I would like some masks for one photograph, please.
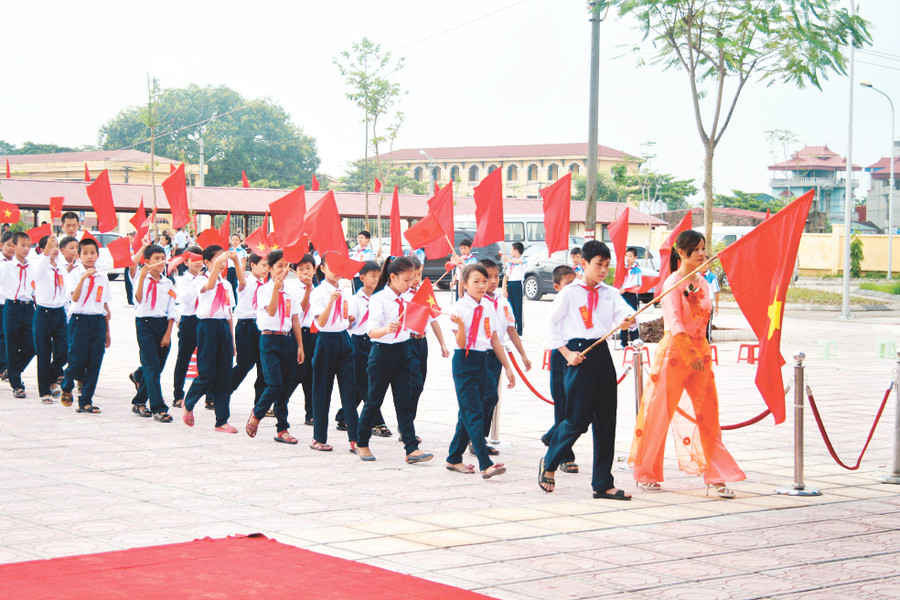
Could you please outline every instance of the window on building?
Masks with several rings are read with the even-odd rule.
[[[413,178],[417,181],[422,181],[423,173],[423,168],[421,167],[416,167],[413,172]]]
[[[517,165],[512,164],[507,167],[507,181],[518,181],[518,169]]]
[[[479,178],[479,170],[477,165],[472,165],[468,170],[468,180],[471,182],[477,182]]]
[[[442,169],[438,166],[434,166],[431,171],[432,180],[436,182],[441,182],[442,173]]]
[[[577,163],[573,163],[569,165],[569,172],[573,174],[574,175],[579,175],[580,173],[580,165]]]
[[[547,177],[548,181],[554,181],[558,179],[559,175],[559,170],[558,165],[554,164],[550,164],[547,169]]]
[[[528,166],[527,173],[527,181],[536,181],[538,178],[538,167],[535,163]]]
[[[492,164],[488,166],[487,173],[490,174],[492,173],[498,168],[497,165]]]
[[[452,181],[459,181],[459,167],[457,166],[452,166],[450,169],[450,177]]]

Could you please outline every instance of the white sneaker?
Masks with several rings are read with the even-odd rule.
[[[52,398],[54,399],[58,399],[61,397],[62,389],[61,391],[61,386],[58,384],[53,384],[50,389]]]

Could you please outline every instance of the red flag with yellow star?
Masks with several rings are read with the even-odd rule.
[[[720,252],[718,257],[726,273],[731,291],[759,341],[759,354],[755,382],[778,425],[785,420],[785,398],[781,368],[785,362],[780,351],[783,311],[787,290],[793,275],[799,244],[814,195],[814,190],[810,190],[749,233]]]
[[[0,223],[9,223],[7,224],[17,223],[20,219],[20,211],[17,205],[8,202],[0,201]]]
[[[429,278],[425,278],[422,283],[409,302],[425,306],[430,309],[432,317],[437,317],[442,313],[435,296],[433,285]]]
[[[261,224],[255,231],[248,235],[244,242],[253,253],[265,259],[270,249],[268,242],[268,236],[265,224]]]

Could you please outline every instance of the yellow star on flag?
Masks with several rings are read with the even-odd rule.
[[[262,252],[263,251],[265,251],[265,244],[264,244],[261,242],[257,244],[257,248]]]
[[[7,208],[4,212],[5,216],[7,217],[11,217],[12,214],[10,210],[8,209]]]
[[[429,296],[427,300],[428,304],[432,306],[436,306],[436,301],[434,297],[433,296]]]
[[[279,249],[279,245],[276,243],[271,246],[271,250],[275,250]]]
[[[775,299],[769,307],[766,315],[769,317],[769,327],[767,337],[767,339],[771,339],[776,329],[780,329],[780,321],[783,305],[782,301],[777,300],[779,289],[777,286],[775,295]]]

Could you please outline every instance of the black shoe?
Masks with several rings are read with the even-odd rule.
[[[304,424],[308,426],[313,426],[313,419],[311,418],[307,418],[306,420],[305,418]]]
[[[131,382],[134,386],[136,391],[138,391],[140,386],[140,382],[137,379],[135,374],[136,372],[137,371],[129,373],[128,377]]]
[[[548,447],[549,447],[550,442],[550,438],[545,434],[541,436],[541,440],[543,444],[544,445]]]
[[[391,431],[384,423],[380,425],[376,425],[372,430],[373,435],[380,437],[390,437],[393,435]]]
[[[205,400],[205,408],[208,410],[215,410],[215,407],[214,402],[212,402],[207,400],[206,402]]]
[[[337,430],[342,431],[347,431],[347,425],[346,421],[342,420],[338,421],[337,420],[336,428]]]

